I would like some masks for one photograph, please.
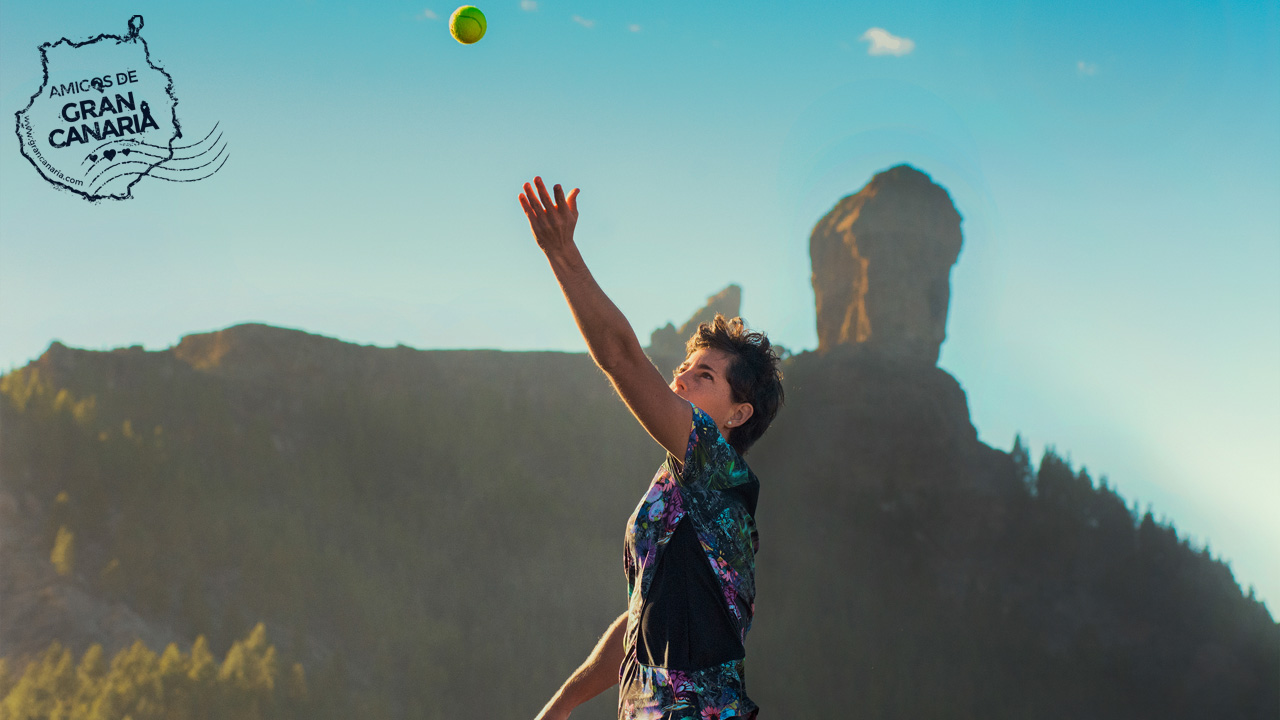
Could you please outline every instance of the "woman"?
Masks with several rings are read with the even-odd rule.
[[[755,718],[758,708],[745,694],[744,641],[754,613],[754,557],[759,545],[754,518],[759,482],[741,457],[770,424],[784,399],[777,356],[764,334],[747,332],[740,318],[703,323],[687,344],[687,356],[669,386],[646,356],[627,320],[594,281],[573,241],[579,190],[575,188],[566,198],[560,185],[554,185],[554,201],[540,178],[535,178],[536,191],[526,182],[520,200],[536,240],[549,261],[595,362],[606,374],[637,420],[669,454],[627,524],[625,566],[628,582],[629,609],[612,623],[586,662],[564,684],[539,714],[539,720],[566,719],[575,707],[619,683],[619,720],[655,720]]]

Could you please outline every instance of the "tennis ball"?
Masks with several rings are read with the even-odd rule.
[[[451,15],[449,25],[452,36],[459,42],[465,44],[471,44],[480,40],[485,33],[487,25],[484,14],[475,6],[465,5],[457,8]]]

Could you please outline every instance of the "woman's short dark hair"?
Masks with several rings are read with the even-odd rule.
[[[742,456],[762,436],[774,419],[784,400],[779,354],[763,332],[748,332],[740,316],[728,320],[718,312],[712,322],[702,322],[686,344],[686,358],[698,349],[709,348],[724,351],[731,356],[727,377],[733,401],[737,403],[749,402],[753,408],[753,415],[740,427],[734,428],[730,435],[730,445]]]

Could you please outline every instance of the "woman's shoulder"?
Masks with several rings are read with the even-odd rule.
[[[683,463],[673,463],[671,467],[677,471],[677,478],[683,485],[705,485],[712,489],[724,489],[749,482],[754,476],[745,460],[722,435],[714,420],[702,409],[693,404],[693,420],[686,457]]]

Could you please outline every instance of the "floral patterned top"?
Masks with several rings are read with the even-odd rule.
[[[754,718],[758,708],[745,694],[745,677],[741,649],[733,659],[699,668],[671,668],[641,662],[636,649],[641,640],[641,623],[661,560],[680,522],[687,519],[718,585],[721,608],[739,642],[744,643],[754,613],[755,557],[759,544],[754,515],[759,482],[740,455],[725,441],[714,421],[701,409],[692,405],[692,426],[681,472],[675,470],[677,460],[669,453],[628,522],[625,538],[624,566],[628,583],[628,620],[624,643],[624,660],[619,671],[619,719],[626,720]],[[689,629],[695,634],[703,630],[700,626]]]

